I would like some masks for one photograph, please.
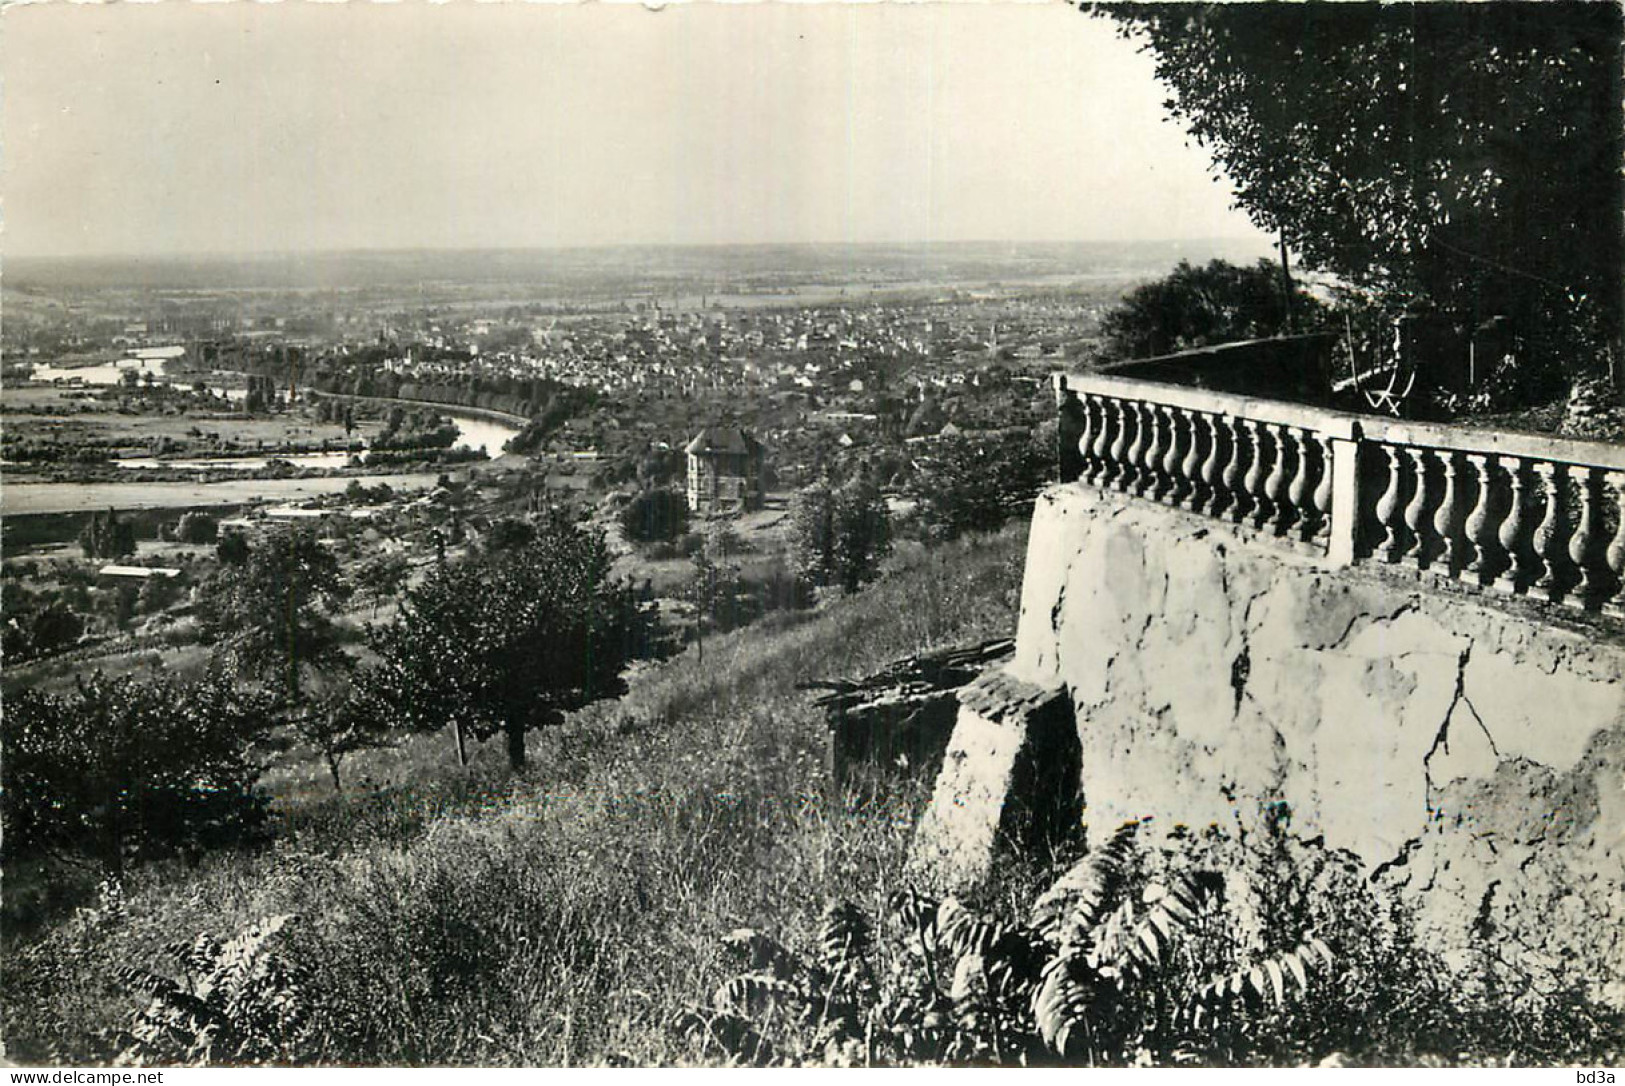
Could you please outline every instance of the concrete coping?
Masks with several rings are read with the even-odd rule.
[[[1190,411],[1312,430],[1328,437],[1352,440],[1359,436],[1360,416],[1283,401],[1218,392],[1132,378],[1112,377],[1099,374],[1056,374],[1055,379],[1057,392],[1069,391],[1143,403],[1163,405]]]
[[[1527,459],[1603,468],[1616,471],[1625,470],[1625,445],[1531,434],[1385,419],[1363,420],[1362,427],[1368,439],[1390,444],[1432,448],[1457,452],[1519,457]]]
[[[1010,717],[1026,713],[1065,696],[1064,688],[1041,686],[1020,678],[1001,667],[984,672],[956,693],[962,706],[993,722],[1001,722]]]

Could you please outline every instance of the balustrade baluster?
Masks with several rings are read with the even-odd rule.
[[[1399,561],[1404,549],[1404,530],[1400,515],[1400,501],[1404,487],[1403,452],[1396,446],[1387,446],[1383,448],[1387,463],[1387,483],[1375,509],[1378,522],[1385,535],[1377,548],[1384,561],[1392,563]]]
[[[1093,485],[1106,486],[1114,467],[1109,453],[1114,436],[1120,429],[1119,410],[1117,400],[1110,398],[1098,397],[1101,424],[1093,442],[1093,464],[1086,478]]]
[[[1532,544],[1536,563],[1544,570],[1532,586],[1542,591],[1551,600],[1555,600],[1560,592],[1563,576],[1560,566],[1567,553],[1558,544],[1565,501],[1563,479],[1556,465],[1548,461],[1538,461],[1532,466],[1541,479],[1545,500],[1543,516],[1533,535]]]
[[[1595,557],[1593,553],[1594,479],[1592,468],[1576,465],[1570,469],[1575,474],[1579,501],[1574,532],[1570,538],[1567,552],[1571,564],[1577,572],[1578,579],[1564,600],[1571,605],[1583,607],[1590,602],[1598,588],[1595,573]]]
[[[1507,515],[1498,532],[1498,539],[1509,563],[1497,579],[1497,586],[1509,592],[1515,592],[1538,571],[1538,560],[1534,559],[1524,537],[1528,530],[1527,517],[1528,496],[1524,462],[1514,457],[1506,469],[1510,480],[1511,492]]]
[[[1203,467],[1203,478],[1207,489],[1205,511],[1211,516],[1222,516],[1229,507],[1230,498],[1225,481],[1225,474],[1234,458],[1234,443],[1225,420],[1221,415],[1215,414],[1208,417],[1211,442],[1209,455]]]
[[[1117,420],[1116,432],[1109,454],[1111,471],[1110,484],[1118,490],[1126,490],[1132,475],[1127,454],[1132,434],[1136,429],[1132,404],[1124,400],[1113,399],[1114,413]]]
[[[1185,488],[1179,503],[1185,508],[1195,511],[1200,510],[1202,482],[1201,471],[1204,459],[1202,432],[1208,419],[1202,412],[1191,411],[1186,413],[1189,437],[1185,458],[1180,467],[1180,473],[1185,483]]]
[[[1241,486],[1244,475],[1243,460],[1248,459],[1256,460],[1256,450],[1249,450],[1246,432],[1246,420],[1233,416],[1230,421],[1230,457],[1221,479],[1229,501],[1228,512],[1230,519],[1238,523],[1244,518],[1252,503],[1249,493]]]
[[[1095,428],[1094,417],[1098,402],[1096,398],[1088,394],[1078,394],[1077,399],[1081,426],[1076,445],[1079,457],[1077,478],[1084,479],[1088,476],[1091,457],[1091,449]],[[1063,475],[1065,474],[1063,457]]]
[[[1296,460],[1290,447],[1289,428],[1282,423],[1268,427],[1272,432],[1273,454],[1272,467],[1264,483],[1264,490],[1269,506],[1269,522],[1277,535],[1284,535],[1295,516],[1295,508],[1287,499],[1290,481],[1297,468]]]
[[[1145,402],[1140,405],[1148,439],[1142,451],[1139,465],[1141,472],[1137,482],[1136,493],[1154,499],[1160,491],[1161,484],[1159,467],[1161,458],[1163,435],[1159,420],[1158,406],[1149,402]]]
[[[1458,512],[1458,464],[1454,453],[1441,451],[1436,454],[1441,461],[1443,469],[1443,492],[1433,517],[1433,529],[1439,541],[1440,549],[1436,556],[1446,574],[1453,573],[1459,554],[1456,538],[1456,519]]]
[[[1180,470],[1184,459],[1183,451],[1185,439],[1184,414],[1176,408],[1165,405],[1161,410],[1167,420],[1168,440],[1161,466],[1164,484],[1159,497],[1170,504],[1178,505],[1185,492],[1185,479]]]
[[[1613,609],[1625,609],[1625,472],[1609,472],[1606,482],[1614,491],[1616,511],[1616,528],[1612,539],[1605,552],[1605,563],[1614,579],[1614,587],[1609,603]]]
[[[1430,544],[1425,534],[1430,525],[1425,515],[1428,498],[1428,463],[1425,449],[1413,448],[1409,454],[1411,463],[1414,489],[1404,511],[1403,518],[1408,534],[1405,553],[1413,557],[1418,569],[1425,565],[1425,556]]]
[[[1330,440],[1306,430],[1305,434],[1315,446],[1318,477],[1311,499],[1315,515],[1314,520],[1305,526],[1310,538],[1329,536],[1331,519],[1333,478]]]
[[[1143,489],[1144,479],[1143,457],[1146,449],[1151,444],[1143,402],[1133,401],[1126,405],[1125,417],[1132,419],[1134,430],[1133,442],[1125,456],[1123,486],[1124,492],[1137,493]]]
[[[1242,482],[1243,489],[1250,503],[1249,513],[1256,517],[1260,524],[1267,513],[1262,485],[1266,474],[1265,430],[1257,420],[1246,420],[1246,426],[1250,433],[1249,437],[1251,460]]]
[[[1493,517],[1495,456],[1467,452],[1465,459],[1474,474],[1476,483],[1474,502],[1464,526],[1466,545],[1470,548],[1471,556],[1463,572],[1471,579],[1483,585],[1493,579],[1497,557],[1494,552],[1495,540]]]
[[[1294,453],[1294,469],[1286,495],[1290,507],[1295,515],[1300,537],[1308,539],[1315,513],[1309,502],[1312,491],[1310,484],[1313,467],[1309,432],[1302,428],[1295,428],[1292,435],[1292,442]],[[1284,532],[1289,525],[1284,522],[1282,527]]]

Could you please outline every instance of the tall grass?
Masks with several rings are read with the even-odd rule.
[[[154,865],[135,875],[119,913],[84,911],[25,941],[7,935],[2,1029],[12,1059],[97,1062],[114,1052],[109,1036],[138,1002],[112,979],[121,966],[157,964],[163,944],[205,931],[226,935],[267,914],[298,913],[285,935],[285,951],[311,972],[306,992],[325,1025],[312,1042],[310,1059],[333,1062],[522,1064],[665,1063],[687,1058],[667,1026],[688,1001],[721,978],[717,935],[745,924],[810,935],[824,902],[839,897],[879,907],[891,889],[929,780],[867,799],[833,792],[823,763],[824,721],[796,685],[814,678],[862,673],[906,653],[1013,631],[1025,532],[1014,527],[1001,535],[900,555],[886,578],[859,595],[706,640],[703,663],[693,650],[637,675],[627,696],[580,712],[566,726],[532,738],[532,768],[516,778],[499,767],[500,751],[479,750],[467,771],[454,766],[445,737],[426,737],[357,760],[349,775],[366,786],[337,797],[317,785],[317,767],[283,769],[275,779],[281,832],[268,850],[211,855],[195,868]]]

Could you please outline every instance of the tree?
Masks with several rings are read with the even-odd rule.
[[[116,511],[110,508],[106,514],[94,513],[78,539],[86,558],[105,560],[130,556],[136,552],[136,546],[133,522],[120,518]]]
[[[204,513],[193,511],[183,515],[177,524],[176,537],[183,543],[198,545],[215,543],[219,535],[218,521],[213,517]]]
[[[526,763],[525,736],[529,730],[559,723],[566,712],[625,690],[621,672],[636,648],[644,619],[628,584],[610,579],[611,558],[601,536],[586,532],[558,515],[540,523],[535,540],[525,546],[491,555],[477,555],[436,568],[422,585],[408,593],[396,622],[374,633],[371,642],[381,664],[358,677],[370,697],[409,728],[428,731],[452,725],[462,758],[465,733],[482,740],[504,734],[511,765],[517,770]]]
[[[1215,259],[1201,268],[1182,260],[1166,278],[1134,288],[1102,321],[1102,332],[1113,355],[1125,358],[1145,358],[1208,345],[1277,335],[1287,330],[1288,309],[1279,280],[1268,259],[1248,268]],[[1295,291],[1294,307],[1296,327],[1303,328],[1316,322],[1310,314],[1322,309],[1319,302],[1302,291]]]
[[[375,618],[379,604],[397,596],[405,586],[410,572],[410,564],[403,553],[377,555],[366,562],[356,571],[355,582],[358,589],[368,594],[372,600],[372,613]]]
[[[1621,10],[1617,4],[1557,3],[1539,4],[1094,4],[1155,55],[1157,76],[1173,90],[1169,108],[1235,184],[1237,201],[1259,227],[1278,234],[1311,267],[1334,273],[1391,309],[1422,302],[1459,315],[1468,328],[1498,314],[1512,318],[1524,340],[1527,367],[1555,372],[1566,365],[1583,370],[1620,355],[1622,220],[1618,173],[1623,141],[1619,124]]]
[[[342,763],[348,755],[364,750],[377,749],[390,745],[391,735],[386,718],[379,714],[375,703],[359,695],[349,683],[341,684],[312,698],[288,719],[297,737],[320,753],[328,769],[336,792],[342,791]]]
[[[270,722],[265,701],[217,675],[188,686],[160,673],[149,679],[127,676],[109,678],[98,672],[79,679],[73,692],[59,695],[30,688],[8,697],[4,719],[3,796],[7,854],[42,851],[92,858],[116,879],[128,863],[239,842],[258,828],[265,818],[265,800],[254,789],[263,767],[256,753]]]
[[[84,634],[84,617],[61,599],[33,594],[22,588],[8,585],[4,594],[4,625],[0,627],[0,649],[8,662],[17,662],[48,654],[73,644]]]
[[[1012,515],[1030,508],[1033,498],[1049,476],[1053,453],[1020,435],[942,439],[917,461],[917,471],[909,485],[909,495],[915,499],[920,519],[936,538],[952,539],[967,533],[991,531],[1003,525]]]
[[[868,481],[860,477],[840,487],[832,487],[827,480],[798,492],[791,511],[792,542],[798,573],[813,585],[840,585],[848,594],[856,591],[864,583],[878,576],[880,564],[890,551],[892,538],[890,513],[883,495]]]
[[[201,614],[204,630],[219,643],[221,652],[243,673],[277,689],[287,707],[299,702],[302,679],[312,672],[341,672],[348,669],[352,661],[342,650],[334,616],[349,594],[336,559],[309,528],[294,527],[278,531],[253,550],[243,568],[213,580]]]
[[[492,553],[525,546],[535,539],[535,528],[526,520],[518,517],[504,516],[492,521],[482,540],[483,547],[488,553]]]
[[[228,531],[219,535],[216,550],[217,558],[226,566],[242,566],[247,563],[250,553],[250,546],[246,538],[241,532]]]
[[[673,490],[659,489],[641,492],[620,513],[620,524],[628,540],[635,542],[671,541],[682,535],[687,528],[688,509],[685,497]]]
[[[682,590],[682,595],[695,606],[698,661],[703,662],[703,648],[705,632],[719,624],[737,598],[741,587],[738,567],[727,561],[727,555],[723,548],[708,546],[696,551],[691,557],[693,575]]]

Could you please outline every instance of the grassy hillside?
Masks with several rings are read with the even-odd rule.
[[[321,1023],[314,1058],[334,1062],[460,1064],[670,1062],[690,1058],[667,1027],[686,1002],[703,998],[722,976],[716,937],[749,924],[793,936],[809,932],[824,904],[838,896],[875,906],[895,887],[913,821],[930,780],[879,798],[833,794],[823,763],[823,720],[796,683],[820,677],[861,674],[908,652],[1013,632],[1025,526],[992,537],[899,554],[888,577],[857,596],[707,640],[702,664],[694,650],[638,674],[624,699],[591,707],[560,729],[532,738],[532,768],[509,776],[499,749],[481,749],[467,771],[456,768],[446,737],[426,737],[357,762],[348,775],[366,787],[335,798],[314,763],[283,766],[267,782],[277,795],[277,834],[265,849],[208,856],[195,866],[155,865],[133,875],[120,904],[65,914],[60,894],[6,894],[3,1035],[11,1059],[95,1062],[113,1054],[109,1036],[142,1001],[114,980],[123,967],[163,968],[162,946],[207,931],[224,937],[269,914],[298,914],[283,936],[290,957],[307,971],[301,998]]]

